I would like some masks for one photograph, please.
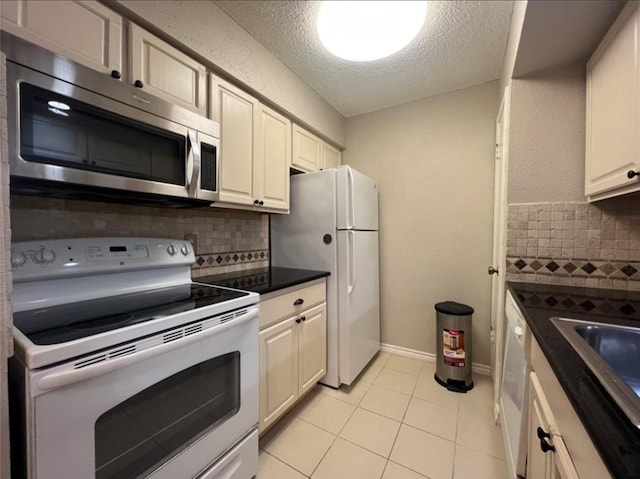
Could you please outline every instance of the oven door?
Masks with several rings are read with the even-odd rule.
[[[105,352],[107,359],[75,370],[63,365],[29,373],[28,391],[32,397],[27,413],[29,477],[35,479],[56,477],[65,478],[130,479],[141,477],[161,479],[192,478],[203,472],[255,428],[258,421],[258,309],[255,305],[236,318],[199,332],[197,322],[160,334],[166,343],[144,349],[144,343],[155,338],[150,336]],[[126,354],[134,344],[139,351]]]

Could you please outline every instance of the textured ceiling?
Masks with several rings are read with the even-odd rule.
[[[315,27],[317,15],[321,2],[313,1],[254,1],[233,0],[214,2],[301,78],[321,95],[344,116],[349,117],[493,80],[499,78],[508,35],[512,8],[512,1],[430,1],[426,22],[418,37],[402,50],[384,59],[362,63],[346,61],[332,55],[320,43]]]

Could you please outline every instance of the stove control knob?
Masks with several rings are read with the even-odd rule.
[[[177,252],[175,246],[172,244],[168,246],[167,251],[170,254],[168,255],[174,256],[176,253]]]
[[[180,250],[183,255],[186,256],[189,254],[189,249],[187,245],[182,245],[181,249]]]
[[[24,265],[27,259],[23,252],[15,254],[11,254],[11,263],[12,267],[16,268],[21,266]]]
[[[52,263],[55,259],[55,254],[53,250],[47,250],[44,248],[39,249],[41,250],[36,251],[33,255],[33,259],[35,263],[42,264],[48,264]]]

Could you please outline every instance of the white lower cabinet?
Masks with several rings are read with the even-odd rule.
[[[529,388],[526,479],[612,479],[589,436],[536,340],[529,329],[524,343],[528,345],[528,358],[532,372],[529,377]]]
[[[530,372],[530,384],[527,465],[527,479],[579,479],[578,475],[558,428],[536,372]]]
[[[271,295],[261,301],[261,329],[259,334],[260,354],[260,418],[259,427],[261,434],[271,426],[304,395],[313,388],[326,372],[326,290],[325,279],[310,284],[286,289],[281,294]]]

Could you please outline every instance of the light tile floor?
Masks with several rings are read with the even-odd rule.
[[[260,440],[259,479],[507,479],[507,471],[500,428],[494,424],[492,417],[492,390],[490,378],[474,374],[474,388],[466,394],[452,393],[434,381],[434,364],[403,357],[382,353],[377,356],[354,384],[337,390],[320,385],[305,398]]]

